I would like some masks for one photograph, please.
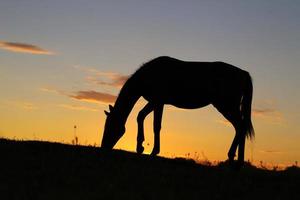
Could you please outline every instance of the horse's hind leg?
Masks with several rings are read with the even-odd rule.
[[[242,134],[242,126],[241,128],[242,122],[241,113],[239,109],[238,104],[235,106],[227,106],[221,105],[223,106],[215,105],[214,103],[214,105],[225,118],[232,124],[235,129],[236,133],[229,150],[228,153],[228,158],[230,163],[233,163],[236,151],[240,141],[240,137]],[[240,150],[239,152],[239,159],[240,157]]]
[[[242,129],[243,127],[242,132],[243,130],[242,135],[241,133],[239,138],[238,153],[238,163],[240,166],[244,164],[244,160],[245,148],[245,142],[246,138],[244,128],[243,126]]]
[[[159,154],[160,150],[160,135],[161,125],[163,110],[163,106],[165,105],[161,104],[163,105],[156,105],[154,109],[154,125],[153,123],[154,129],[154,145],[153,149],[151,153],[151,155],[155,155]]]
[[[139,113],[137,117],[138,128],[137,141],[137,145],[136,149],[137,153],[143,153],[144,149],[143,145],[142,144],[144,140],[144,120],[147,115],[152,111],[153,111],[154,108],[149,102]]]
[[[241,114],[233,114],[237,117],[233,117],[230,121],[233,125],[236,131],[236,133],[230,148],[228,153],[228,157],[230,162],[233,163],[234,157],[238,146],[238,168],[242,166],[244,163],[244,158],[245,140],[245,133],[243,127],[242,119]]]

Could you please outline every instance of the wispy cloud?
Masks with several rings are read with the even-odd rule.
[[[111,74],[107,73],[108,74],[103,74],[97,77],[93,76],[90,76],[86,77],[86,80],[91,83],[98,85],[107,86],[113,87],[120,88],[122,87],[129,77],[130,76],[115,73]]]
[[[253,117],[263,120],[266,122],[274,124],[278,124],[282,125],[285,124],[286,121],[284,116],[282,112],[280,111],[277,100],[275,99],[259,99],[255,101],[255,105],[253,109],[252,110]]]
[[[7,101],[6,104],[10,106],[13,106],[17,108],[30,111],[39,109],[38,106],[37,107],[34,103],[23,101]]]
[[[97,85],[113,87],[119,89],[122,87],[129,77],[129,75],[125,75],[120,73],[112,72],[104,72],[97,69],[91,67],[87,67],[76,65],[72,67],[76,68],[74,69],[80,70],[86,73],[87,74],[86,78],[87,82],[92,84]]]
[[[67,92],[60,90],[50,87],[42,87],[38,89],[41,90],[39,91],[45,92],[57,94],[66,96],[70,96],[67,94]]]
[[[74,105],[64,104],[59,104],[61,105],[57,105],[60,107],[71,110],[76,110],[85,111],[89,111],[96,112],[100,110],[93,108],[92,108],[85,106]]]
[[[23,109],[28,110],[36,110],[39,108],[37,106],[32,103],[24,102],[20,105]]]
[[[97,92],[92,90],[88,91],[78,91],[74,94],[73,95],[69,95],[69,97],[79,100],[84,101],[100,103],[112,103],[116,100],[116,96],[108,93]]]
[[[285,153],[281,151],[271,150],[260,150],[258,151],[262,153],[275,154],[280,154]]]
[[[265,116],[275,112],[277,111],[269,108],[258,109],[260,108],[256,108],[252,110],[253,114],[253,115],[258,116]]]
[[[49,51],[35,45],[23,43],[13,42],[0,41],[0,48],[5,50],[14,52],[23,53],[35,54],[50,55],[54,54],[53,52]]]
[[[266,108],[254,108],[252,111],[254,117],[260,118],[275,124],[282,124],[284,122],[284,118],[282,113],[279,111],[274,109]]]
[[[53,88],[49,87],[43,87],[39,89],[41,90],[39,91],[56,94],[72,98],[73,99],[74,99],[87,102],[98,103],[112,103],[116,101],[117,96],[114,95],[109,93],[93,91],[94,90],[86,90],[88,91],[83,90],[74,92],[67,92]],[[72,109],[78,109],[76,110],[83,109],[81,110],[85,109],[87,108],[73,106],[68,105],[64,104],[61,104],[60,107],[62,107]],[[88,109],[88,107],[87,110],[91,110],[92,109]]]

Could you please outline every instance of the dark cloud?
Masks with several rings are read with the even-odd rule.
[[[39,54],[50,55],[54,53],[47,50],[46,50],[34,45],[22,43],[12,42],[8,42],[0,41],[0,48],[1,48],[5,50],[22,53],[37,54]]]

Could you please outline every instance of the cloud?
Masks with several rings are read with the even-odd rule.
[[[50,55],[54,54],[54,53],[47,50],[43,49],[40,47],[30,44],[20,43],[14,42],[10,42],[0,41],[0,48],[2,48],[2,49],[14,52],[23,53],[35,54]]]
[[[69,96],[67,93],[61,90],[56,89],[51,87],[42,87],[41,86],[40,91],[51,93],[59,94],[60,95]]]
[[[91,102],[102,103],[111,103],[115,102],[116,98],[116,96],[108,93],[97,92],[92,90],[88,91],[79,91],[72,95],[69,95],[69,97],[79,100]]]
[[[82,90],[82,91],[71,92],[67,92],[49,87],[44,87],[40,88],[40,92],[41,91],[55,94],[69,97],[73,99],[89,102],[96,103],[112,103],[116,101],[117,96],[107,93],[102,92],[98,92],[91,90],[86,91]],[[86,108],[80,107],[78,107],[62,104],[60,106],[65,108],[74,109],[78,109],[76,110],[82,109],[82,110]],[[87,109],[85,110],[89,110],[91,109]]]
[[[254,108],[252,111],[254,117],[260,118],[275,124],[282,124],[284,122],[284,118],[282,113],[279,111],[274,109],[266,108],[261,109],[259,108]]]
[[[74,66],[72,66],[76,69],[84,72],[88,74],[88,76],[86,76],[86,80],[90,83],[96,85],[106,86],[113,87],[119,89],[122,87],[129,77],[129,75],[124,75],[120,73],[112,72],[104,72],[91,67],[87,67],[76,65]]]
[[[38,107],[32,103],[25,102],[21,105],[23,109],[28,110],[34,110],[38,109]]]
[[[253,115],[258,116],[265,116],[270,114],[276,112],[275,110],[267,108],[262,109],[256,108],[252,110]]]
[[[17,108],[29,111],[35,110],[39,109],[34,103],[22,101],[8,101],[7,104],[11,106],[17,107]]]
[[[65,104],[59,104],[61,105],[57,105],[60,107],[71,110],[76,110],[85,111],[89,111],[96,112],[100,110],[97,109],[84,106],[73,105]]]
[[[107,74],[98,75],[98,77],[90,76],[86,77],[87,81],[94,84],[98,85],[107,86],[118,88],[121,88],[127,80],[129,77],[129,76],[116,73],[105,73]]]
[[[258,150],[262,153],[275,154],[281,154],[285,152],[273,150]]]

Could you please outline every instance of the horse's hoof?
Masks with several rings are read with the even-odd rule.
[[[138,154],[142,154],[144,150],[144,147],[142,145],[138,145],[136,149],[136,151]]]
[[[152,157],[154,157],[158,154],[156,153],[151,153],[150,156]]]
[[[153,156],[157,156],[155,155],[159,154],[159,150],[155,150],[155,148],[151,153],[150,155]]]

